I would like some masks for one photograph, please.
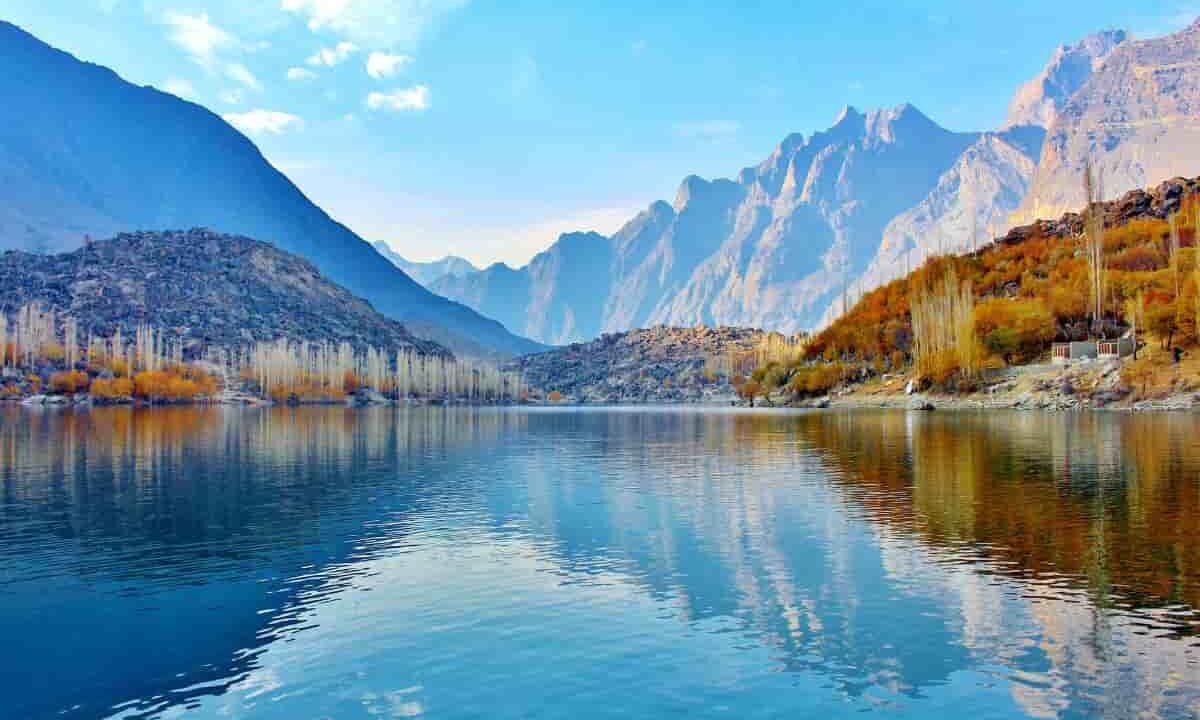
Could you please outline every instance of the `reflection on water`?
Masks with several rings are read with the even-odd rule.
[[[78,413],[0,412],[0,638],[0,684],[13,717],[410,717],[849,716],[868,709],[892,717],[1195,717],[1200,709],[1200,420],[1189,416],[849,413],[795,414],[657,410],[347,409],[114,408]]]

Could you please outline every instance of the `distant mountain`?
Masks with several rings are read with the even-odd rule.
[[[494,317],[523,334],[553,345],[596,336],[600,330],[600,316],[608,291],[608,267],[613,252],[609,239],[595,233],[571,233],[563,235],[547,250],[537,255],[523,268],[515,270],[502,263],[497,263],[479,272],[458,277],[445,275],[430,287],[436,292],[451,297]]]
[[[479,271],[477,267],[467,260],[458,256],[449,255],[439,260],[424,262],[409,261],[391,249],[387,243],[378,240],[374,245],[375,249],[382,255],[420,284],[429,290],[433,283],[444,276],[461,277]]]
[[[172,338],[182,341],[189,356],[200,355],[207,347],[240,348],[254,342],[287,338],[298,341],[348,343],[360,348],[367,345],[390,351],[412,349],[425,354],[445,354],[440,345],[413,337],[401,323],[383,316],[365,302],[325,278],[311,262],[256,240],[198,229],[184,232],[143,232],[122,234],[67,253],[45,254],[11,251],[0,254],[0,312],[9,313],[34,300],[78,321],[81,336],[111,337],[118,329],[129,339],[142,323],[166,330]]]
[[[1200,165],[1200,21],[1181,31],[1159,38],[1125,41],[1116,46],[1063,106],[1046,139],[1030,190],[1013,219],[1013,223],[1053,216],[1084,204],[1081,179],[1085,160],[1090,158],[1102,175],[1105,196],[1112,199],[1129,190],[1150,185],[1172,177],[1194,175]]]
[[[846,107],[829,130],[810,136],[790,135],[761,165],[743,170],[735,180],[685,177],[672,205],[656,201],[609,239],[593,234],[567,234],[522,269],[495,266],[468,277],[437,281],[435,290],[508,322],[525,321],[514,328],[544,342],[560,343],[593,337],[598,333],[654,325],[735,325],[793,331],[814,325],[844,283],[864,270],[875,255],[882,232],[892,218],[917,204],[979,135],[946,131],[909,104],[865,113]]]
[[[120,231],[204,226],[261,239],[313,261],[325,276],[371,302],[379,311],[456,350],[510,355],[542,348],[464,306],[430,293],[377,253],[370,245],[327,215],[264,159],[252,142],[210,111],[161,91],[131,85],[106,68],[82,62],[47,45],[9,23],[0,23],[0,182],[6,189],[0,201],[0,247],[48,252],[79,247],[85,234],[103,238]]]
[[[516,270],[503,265],[434,284],[437,291],[511,323],[515,329],[543,342],[563,343],[650,325],[738,325],[790,332],[824,326],[861,294],[920,265],[932,253],[965,251],[987,242],[1017,222],[1079,206],[1083,158],[1092,157],[1104,172],[1108,197],[1175,176],[1195,174],[1200,147],[1200,24],[1165,38],[1134,42],[1120,29],[1101,32],[1055,50],[1043,70],[1015,91],[1001,130],[966,134],[946,130],[909,105],[863,113],[847,107],[827,131],[787,137],[765,161],[729,180],[684,179],[673,203],[654,202],[605,243],[565,235],[530,265]]]

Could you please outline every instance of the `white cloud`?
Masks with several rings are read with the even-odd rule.
[[[340,41],[336,46],[329,48],[322,48],[306,60],[307,64],[311,66],[325,66],[330,67],[338,65],[344,62],[354,53],[358,50],[357,46],[353,43],[348,41]]]
[[[244,98],[244,92],[240,89],[226,89],[219,93],[218,98],[221,102],[230,105],[237,105],[241,104]]]
[[[171,41],[188,53],[198,63],[207,66],[212,63],[215,55],[222,50],[237,46],[237,40],[233,35],[211,23],[206,13],[191,15],[175,11],[168,11],[164,16],[163,22],[171,28],[169,35]]]
[[[695,122],[679,123],[674,126],[674,133],[679,137],[687,139],[696,139],[711,140],[732,137],[740,131],[741,127],[738,122],[726,120],[708,120]]]
[[[303,81],[315,79],[317,77],[315,73],[305,68],[299,67],[293,67],[288,69],[287,74],[287,79],[293,81]]]
[[[412,61],[409,56],[401,54],[390,54],[376,51],[369,54],[366,64],[366,69],[369,76],[376,79],[388,78],[394,75],[405,65]]]
[[[302,16],[311,31],[329,30],[351,38],[360,43],[376,47],[394,45],[411,48],[446,14],[467,4],[467,0],[281,0],[281,9]]]
[[[231,63],[226,66],[226,76],[247,88],[257,91],[262,89],[261,83],[246,66],[239,63]]]
[[[287,131],[303,127],[303,121],[300,117],[284,112],[261,109],[257,109],[242,113],[229,113],[222,116],[225,120],[247,134],[255,135],[270,134],[279,135]]]
[[[176,77],[170,77],[164,84],[162,89],[166,92],[170,93],[180,98],[190,100],[196,98],[196,92],[194,87],[188,80]]]
[[[431,94],[429,88],[423,84],[404,89],[397,89],[387,93],[381,92],[371,92],[367,99],[367,107],[373,110],[414,111],[422,111],[428,109],[431,103]]]

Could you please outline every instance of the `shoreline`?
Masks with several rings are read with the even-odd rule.
[[[356,403],[323,402],[277,403],[266,400],[255,401],[233,400],[198,400],[183,402],[110,402],[72,401],[68,398],[37,402],[8,398],[0,399],[0,407],[40,410],[89,410],[99,408],[160,409],[187,407],[273,408],[336,408],[351,409],[435,407],[553,409],[671,409],[769,412],[776,411],[822,411],[884,410],[913,412],[952,411],[1016,411],[1058,413],[1097,412],[1113,413],[1192,412],[1200,410],[1200,396],[1191,393],[1129,402],[1097,403],[1088,398],[1071,399],[1048,397],[981,397],[977,394],[961,395],[930,393],[865,395],[852,392],[837,396],[826,396],[783,403],[747,405],[741,402],[717,402],[710,399],[691,401],[638,401],[591,403],[586,402],[476,403],[463,402],[395,401]]]

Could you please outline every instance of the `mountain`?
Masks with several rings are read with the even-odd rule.
[[[671,284],[648,318],[649,324],[690,325],[698,323],[739,325],[791,332],[811,327],[838,293],[844,278],[852,279],[866,267],[878,248],[880,235],[891,218],[917,203],[978,135],[946,131],[909,104],[862,113],[847,107],[829,130],[805,139],[792,135],[764,163],[740,172],[736,188],[730,187],[713,202],[704,194],[690,194],[677,201],[677,231],[670,239],[676,254],[694,253],[698,246],[709,251],[678,286]],[[713,232],[718,214],[723,232],[696,242],[695,235]]]
[[[556,345],[596,336],[600,330],[600,314],[608,292],[608,267],[612,253],[611,240],[593,232],[563,234],[549,249],[538,254],[523,268],[515,270],[503,263],[497,263],[479,272],[458,277],[446,275],[432,285],[434,291],[465,303],[530,337],[539,338],[547,344]]]
[[[1013,218],[1014,223],[1055,215],[1084,203],[1081,179],[1085,161],[1090,158],[1103,176],[1103,188],[1107,198],[1175,176],[1195,174],[1200,151],[1200,21],[1181,31],[1159,38],[1125,41],[1117,45],[1063,106],[1046,139],[1030,189]]]
[[[462,277],[480,270],[469,261],[460,257],[449,255],[436,261],[420,262],[410,261],[392,250],[388,244],[378,240],[373,246],[379,253],[428,290],[434,282],[444,276]]]
[[[652,325],[742,325],[788,332],[825,326],[842,312],[843,304],[917,266],[932,254],[968,251],[1020,221],[1056,214],[1082,203],[1080,181],[1084,157],[1093,157],[1104,172],[1108,196],[1178,175],[1193,175],[1200,139],[1200,24],[1164,38],[1133,42],[1125,31],[1106,30],[1055,50],[1042,71],[1015,91],[1001,129],[985,132],[949,132],[909,105],[863,113],[847,107],[828,130],[810,136],[790,135],[758,166],[745,169],[734,179],[685,178],[672,204],[656,201],[613,236],[606,246],[594,237],[579,257],[573,255],[574,236],[566,235],[526,268],[493,267],[476,274],[436,282],[435,290],[510,323],[516,329],[544,342],[562,343]],[[568,289],[557,284],[568,277],[581,285]]]
[[[979,135],[946,131],[909,104],[865,113],[846,107],[829,130],[810,136],[790,135],[758,166],[745,169],[734,179],[706,180],[692,175],[683,180],[672,204],[656,201],[608,240],[593,233],[569,233],[519,270],[499,265],[462,278],[442,278],[433,289],[509,323],[519,331],[544,342],[559,343],[590,338],[596,334],[658,324],[686,326],[698,324],[767,327],[789,333],[815,324],[846,278],[857,276],[875,256],[882,232],[892,218],[917,204]]]
[[[313,263],[254,239],[197,229],[177,232],[139,232],[119,235],[66,253],[48,254],[8,251],[0,255],[0,310],[8,314],[25,304],[36,301],[79,322],[80,336],[111,337],[117,330],[130,339],[140,324],[155,326],[183,342],[189,355],[200,355],[206,347],[239,348],[256,341],[271,341],[283,337],[298,341],[339,343],[348,342],[357,347],[368,345],[387,350],[414,349],[424,354],[446,354],[440,345],[413,337],[401,323],[380,314],[366,302],[326,279]]]
[[[83,62],[47,45],[12,24],[0,23],[0,131],[0,181],[7,190],[0,204],[0,248],[52,251],[79,247],[85,234],[103,238],[121,231],[203,226],[260,239],[311,260],[325,276],[371,302],[379,311],[460,352],[492,352],[508,355],[539,350],[542,346],[517,336],[471,309],[428,292],[305,197],[299,189],[265,160],[251,141],[207,109],[151,88],[133,86],[106,68]]]
[[[884,229],[878,251],[863,273],[850,284],[845,301],[852,302],[862,294],[918,267],[929,257],[936,254],[968,252],[990,241],[1007,222],[1008,215],[1015,210],[1027,192],[1035,170],[1037,157],[1045,132],[1037,126],[1019,126],[1002,132],[985,133],[962,153],[921,202],[897,216]],[[828,306],[819,326],[823,326],[843,312],[843,301],[839,298]]]
[[[1116,47],[1128,39],[1128,34],[1121,30],[1110,30],[1091,35],[1074,45],[1063,45],[1056,49],[1042,71],[1018,88],[1010,102],[1006,124],[1007,128],[1029,125],[1048,128],[1054,124],[1062,108],[1069,100],[1103,63]]]

